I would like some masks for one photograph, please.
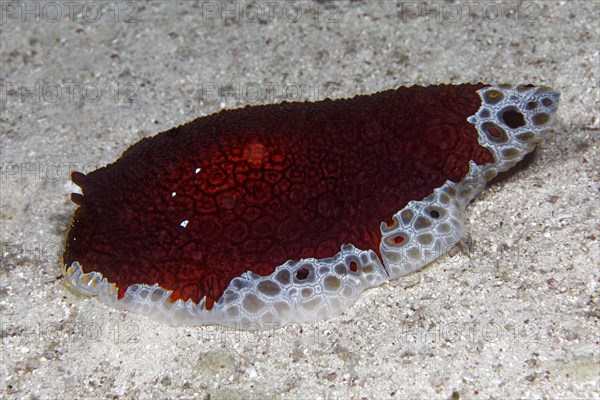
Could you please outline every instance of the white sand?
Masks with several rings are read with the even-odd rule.
[[[599,398],[600,351],[599,226],[598,209],[599,51],[599,2],[522,2],[516,13],[513,2],[455,4],[444,2],[343,2],[330,11],[321,3],[299,3],[303,14],[287,2],[260,2],[262,23],[254,22],[255,11],[243,3],[179,2],[104,3],[101,16],[96,14],[98,2],[70,16],[68,2],[28,3],[29,15],[20,3],[1,3],[1,152],[2,156],[0,306],[2,331],[0,398],[31,398],[370,399],[393,398]],[[74,206],[70,201],[69,168],[84,171],[113,161],[136,140],[225,107],[300,99],[342,98],[404,85],[470,81],[548,84],[562,92],[556,132],[526,162],[493,183],[468,209],[469,240],[420,272],[369,291],[344,315],[325,322],[291,327],[275,332],[247,333],[212,327],[173,328],[131,313],[117,311],[66,290],[58,263]],[[138,22],[123,23],[130,13]],[[57,10],[63,19],[52,23]],[[126,101],[135,91],[135,103]]]

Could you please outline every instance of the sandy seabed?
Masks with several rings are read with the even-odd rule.
[[[0,2],[1,130],[1,221],[2,263],[0,269],[0,398],[268,399],[517,398],[600,398],[599,186],[599,1],[450,2],[445,1],[256,2],[46,2]],[[495,180],[467,210],[468,235],[456,248],[421,271],[365,292],[347,313],[327,321],[258,333],[233,331],[217,327],[169,327],[133,313],[118,311],[66,289],[59,259],[75,205],[69,201],[71,169],[87,171],[111,162],[135,141],[220,109],[283,101],[349,97],[404,85],[477,82],[533,83],[550,86],[563,92],[554,134],[515,169]]]

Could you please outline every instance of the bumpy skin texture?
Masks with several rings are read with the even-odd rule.
[[[91,294],[112,305],[149,314],[172,323],[218,323],[245,329],[327,318],[339,314],[351,304],[362,290],[402,275],[430,262],[458,241],[463,233],[463,210],[491,177],[515,164],[540,141],[558,102],[558,93],[532,87],[488,87],[483,84],[402,88],[351,99],[310,103],[286,103],[220,112],[141,141],[127,150],[117,162],[86,175],[74,174],[73,179],[82,189],[83,195],[73,195],[77,208],[64,253],[68,281],[80,291]]]

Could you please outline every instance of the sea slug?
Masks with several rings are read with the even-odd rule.
[[[385,283],[426,265],[452,247],[464,233],[464,209],[498,173],[512,167],[543,140],[550,128],[560,95],[549,88],[530,85],[490,85],[472,84],[404,87],[349,99],[275,104],[220,111],[135,143],[115,162],[88,174],[72,173],[72,181],[82,189],[70,198],[78,205],[66,241],[63,259],[68,284],[82,293],[93,295],[114,307],[143,313],[172,324],[219,324],[242,329],[256,329],[330,318],[344,312],[364,289]]]

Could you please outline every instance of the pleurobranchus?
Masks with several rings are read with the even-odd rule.
[[[71,180],[82,189],[70,197],[78,205],[66,240],[63,261],[67,285],[117,308],[139,312],[171,324],[218,324],[240,329],[262,329],[331,318],[349,308],[363,290],[402,276],[428,264],[454,246],[464,234],[464,210],[492,178],[512,167],[546,137],[558,105],[559,93],[549,88],[529,85],[470,84],[403,87],[348,99],[272,104],[220,111],[139,141],[124,152],[116,162],[86,174],[74,172]]]

